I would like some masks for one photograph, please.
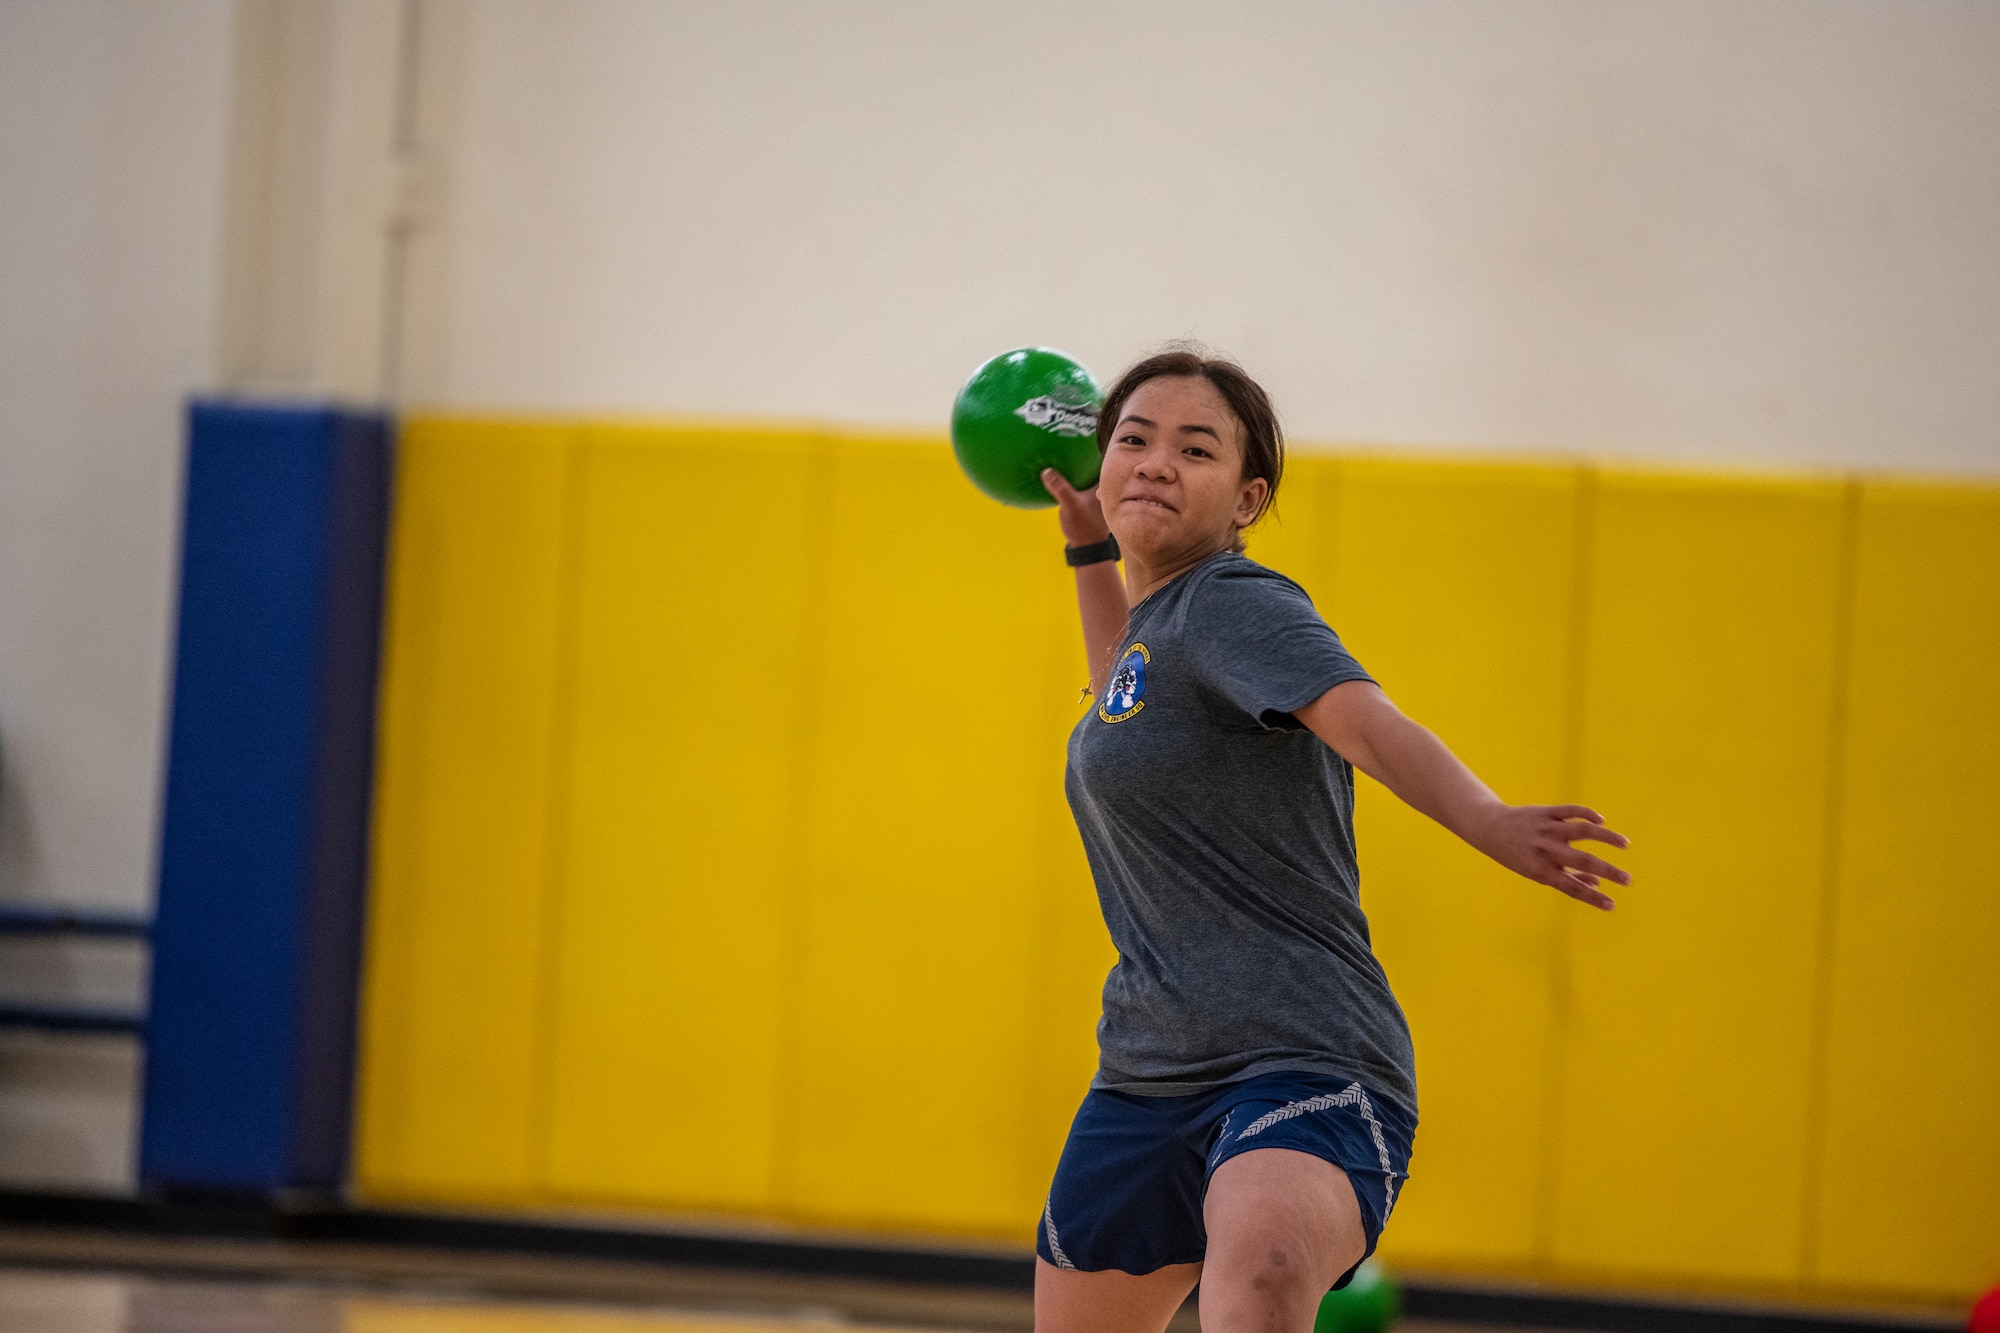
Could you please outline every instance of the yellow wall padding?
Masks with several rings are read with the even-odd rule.
[[[811,634],[827,453],[813,436],[729,437],[596,428],[581,434],[574,622],[570,638],[563,790],[553,812],[557,844],[545,1189],[563,1196],[641,1204],[668,1198],[685,1207],[768,1210],[780,1203],[772,1154],[778,1107],[799,844],[800,740],[816,674]]]
[[[1824,891],[1843,513],[1839,486],[1608,473],[1598,480],[1583,624],[1580,791],[1634,841],[1624,861],[1638,881],[1613,919],[1567,921],[1572,970],[1560,1080],[1551,1110],[1557,1141],[1553,1257],[1560,1265],[1780,1283],[1799,1277],[1816,952]]]
[[[1026,1241],[1093,1058],[1097,991],[1112,956],[1061,791],[1063,748],[1086,676],[1054,515],[1003,509],[971,490],[940,443],[768,429],[417,420],[405,428],[393,549],[356,1178],[363,1197],[404,1203],[622,1207]],[[1589,801],[1632,836],[1636,884],[1605,917],[1509,876],[1366,782],[1358,814],[1365,906],[1416,1037],[1423,1102],[1413,1180],[1383,1243],[1392,1262],[1558,1277],[1954,1297],[1976,1289],[2000,1246],[1999,900],[1971,829],[1992,821],[2000,708],[1987,684],[2000,642],[2000,491],[1642,473],[1552,464],[1300,454],[1249,553],[1299,578],[1370,671],[1512,801]]]
[[[549,931],[547,810],[552,799],[560,688],[559,651],[569,599],[569,508],[574,488],[571,432],[551,427],[463,421],[415,421],[402,428],[390,555],[385,669],[382,677],[373,872],[364,976],[363,1043],[355,1173],[360,1189],[381,1198],[520,1199],[539,1188],[536,1111],[545,1086],[540,1051]]]
[[[1838,791],[1837,883],[1825,985],[1831,1000],[1826,1045],[1823,1157],[1809,1276],[1826,1284],[1862,1289],[1971,1292],[2000,1278],[2000,871],[1992,836],[2000,826],[2000,520],[2000,491],[1872,483],[1861,490],[1844,716],[1844,779]]]
[[[357,1185],[368,1197],[711,1208],[846,1224],[1022,1236],[1034,1218],[1065,1127],[1092,1069],[1096,993],[1111,959],[1061,793],[1062,747],[1086,676],[1054,520],[979,501],[935,444],[746,431],[416,422],[404,434],[382,744],[383,767]],[[513,1155],[448,1169],[490,1139]],[[489,500],[538,503],[533,524]]]
[[[804,750],[811,798],[802,812],[793,1032],[783,1096],[791,1113],[786,1159],[791,1208],[809,1219],[1022,1235],[1038,1212],[1048,1167],[1028,1134],[1042,972],[1036,947],[1052,882],[1041,872],[1060,815],[1048,797],[1066,724],[1074,720],[1080,637],[1057,614],[1067,570],[1047,553],[1061,544],[1051,516],[970,503],[949,454],[925,444],[846,441],[835,447],[832,477],[817,499],[824,511],[819,649],[805,669],[816,692],[815,723]]]

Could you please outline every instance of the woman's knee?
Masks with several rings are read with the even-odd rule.
[[[1218,1262],[1212,1258],[1204,1270],[1204,1294],[1228,1295],[1232,1300],[1249,1300],[1261,1305],[1292,1306],[1303,1300],[1316,1300],[1330,1284],[1321,1271],[1326,1265],[1324,1255],[1312,1253],[1315,1248],[1292,1238],[1261,1238],[1257,1244],[1236,1246]]]
[[[1212,1180],[1207,1201],[1208,1247],[1202,1282],[1202,1304],[1219,1328],[1285,1327],[1314,1306],[1329,1287],[1366,1252],[1366,1240],[1352,1187],[1337,1166],[1290,1150],[1259,1150],[1225,1162]]]

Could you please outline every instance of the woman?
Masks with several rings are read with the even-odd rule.
[[[1076,580],[1095,702],[1070,737],[1066,787],[1119,959],[1105,985],[1098,1073],[1068,1137],[1042,1219],[1035,1298],[1038,1333],[1159,1333],[1199,1279],[1206,1333],[1310,1329],[1319,1299],[1372,1252],[1404,1179],[1417,1117],[1414,1065],[1407,1027],[1369,943],[1354,860],[1351,763],[1505,867],[1607,911],[1600,880],[1629,883],[1624,872],[1572,846],[1583,839],[1626,845],[1586,807],[1507,806],[1425,729],[1404,716],[1350,656],[1296,584],[1242,556],[1242,534],[1271,506],[1282,472],[1282,435],[1266,394],[1235,364],[1179,349],[1138,362],[1111,389],[1097,429],[1103,465],[1098,486],[1082,493],[1048,470]]]

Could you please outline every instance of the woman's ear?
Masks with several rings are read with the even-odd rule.
[[[1261,477],[1254,477],[1244,482],[1240,490],[1235,516],[1236,525],[1239,529],[1247,527],[1254,523],[1262,511],[1270,490],[1268,481]]]

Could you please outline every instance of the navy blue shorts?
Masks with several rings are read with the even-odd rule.
[[[1348,1079],[1310,1073],[1275,1073],[1192,1095],[1160,1097],[1092,1089],[1083,1101],[1061,1156],[1039,1230],[1038,1253],[1046,1262],[1064,1269],[1145,1274],[1167,1265],[1200,1262],[1205,1255],[1206,1235],[1202,1208],[1208,1181],[1221,1164],[1237,1154],[1262,1148],[1291,1148],[1330,1161],[1344,1170],[1354,1188],[1371,1255],[1406,1176],[1416,1122],[1406,1111]],[[1347,1285],[1352,1269],[1336,1285]]]

